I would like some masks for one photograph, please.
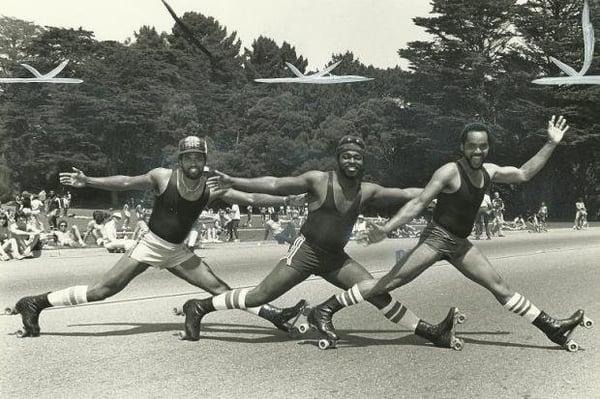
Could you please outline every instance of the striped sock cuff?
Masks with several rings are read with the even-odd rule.
[[[525,317],[528,321],[533,322],[537,317],[540,313],[539,309],[527,299],[519,293],[515,293],[504,306],[506,308],[510,311],[521,316]]]
[[[74,286],[58,291],[52,292],[48,294],[48,299],[49,303],[53,306],[71,306],[80,304],[87,303],[87,292],[88,286]]]
[[[235,289],[213,297],[212,302],[215,310],[238,309],[246,309],[245,300],[247,294],[250,288],[245,288],[241,289]]]
[[[351,289],[336,295],[336,298],[340,304],[341,304],[345,307],[354,305],[365,300],[362,296],[358,287],[358,285],[354,285]]]
[[[384,315],[387,319],[394,323],[399,324],[408,328],[414,331],[418,325],[419,319],[412,311],[406,307],[396,300],[392,300],[388,305],[380,310]]]

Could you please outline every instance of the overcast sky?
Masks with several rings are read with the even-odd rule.
[[[364,63],[379,67],[408,66],[397,54],[397,50],[405,46],[408,41],[428,39],[427,33],[412,23],[413,16],[427,16],[431,8],[428,0],[167,0],[179,16],[188,11],[195,11],[215,18],[230,31],[236,31],[244,46],[249,47],[254,39],[261,35],[269,37],[281,44],[284,40],[295,46],[298,53],[308,58],[310,69],[320,68],[328,62],[332,53],[351,51]],[[160,0],[0,0],[0,14],[33,22],[39,25],[81,28],[93,31],[98,40],[112,40],[123,41],[143,25],[155,26],[158,31],[170,31],[174,23]]]

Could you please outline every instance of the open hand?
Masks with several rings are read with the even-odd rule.
[[[213,176],[208,179],[206,184],[211,191],[215,191],[232,188],[233,184],[233,179],[228,175],[217,170],[214,170],[215,176]]]
[[[86,187],[86,177],[84,173],[80,170],[74,167],[73,168],[74,173],[63,172],[59,174],[59,179],[61,184],[78,188]]]
[[[559,116],[556,120],[555,115],[553,115],[548,124],[548,129],[547,129],[549,140],[557,145],[561,141],[564,135],[568,131],[569,127],[566,120],[563,116]]]

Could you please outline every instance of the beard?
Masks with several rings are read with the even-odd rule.
[[[191,167],[193,168],[186,169],[182,169],[183,174],[190,179],[196,180],[200,178],[202,175],[202,169],[198,167]]]

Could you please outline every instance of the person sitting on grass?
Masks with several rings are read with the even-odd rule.
[[[6,251],[8,250],[14,259],[23,259],[23,256],[20,254],[16,240],[11,235],[9,228],[9,221],[7,213],[0,212],[0,260],[5,261],[10,260],[10,256]]]
[[[41,255],[42,243],[40,239],[41,237],[41,231],[34,227],[29,221],[27,215],[23,212],[20,211],[15,214],[15,222],[10,227],[11,236],[16,239],[19,251],[25,258],[39,257]]]
[[[53,231],[53,235],[57,246],[61,247],[65,246],[72,247],[85,247],[86,245],[79,231],[78,227],[74,224],[69,230],[67,221],[63,219],[58,222],[58,230]]]

